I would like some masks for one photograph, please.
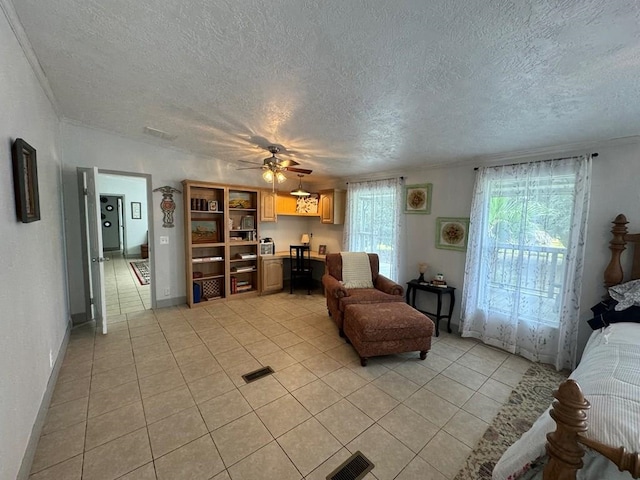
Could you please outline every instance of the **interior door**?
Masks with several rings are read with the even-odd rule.
[[[121,250],[120,208],[120,197],[111,195],[99,195],[101,214],[101,230],[103,245],[103,251],[117,251]]]
[[[82,177],[84,204],[84,225],[86,230],[89,282],[89,286],[91,301],[92,318],[96,321],[96,328],[104,334],[107,334],[107,322],[105,298],[104,264],[101,222],[100,196],[98,192],[97,184],[98,170],[96,166],[91,168],[78,168],[79,173]]]

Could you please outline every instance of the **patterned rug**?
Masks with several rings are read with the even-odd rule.
[[[524,434],[539,416],[547,409],[553,399],[553,391],[568,377],[569,371],[557,372],[553,366],[538,364],[533,364],[527,371],[520,382],[511,393],[509,399],[503,406],[474,449],[466,460],[465,465],[458,473],[454,480],[490,480],[493,468],[506,449]]]
[[[148,285],[150,282],[150,278],[149,265],[148,260],[143,260],[139,261],[135,261],[129,262],[134,271],[141,285]]]

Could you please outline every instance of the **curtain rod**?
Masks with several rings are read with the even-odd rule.
[[[521,164],[526,163],[533,163],[558,160],[562,160],[576,158],[579,156],[571,156],[569,157],[564,157],[548,159],[543,160],[539,160],[531,162],[520,162],[502,165],[495,165],[498,166],[512,166]],[[598,157],[599,153],[595,152],[590,155],[593,157]],[[481,167],[474,167],[474,171],[476,171]]]
[[[391,178],[381,179],[369,180],[365,180],[362,182],[371,181],[384,180],[388,180],[393,178],[395,177],[389,177]],[[397,177],[401,180],[403,180],[406,178],[403,176]],[[348,182],[344,182],[348,185],[350,183]],[[358,183],[363,183],[361,182],[355,182]]]

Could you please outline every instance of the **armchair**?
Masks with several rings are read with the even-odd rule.
[[[379,258],[377,254],[368,254],[374,288],[355,288],[347,289],[342,284],[342,256],[338,253],[331,253],[326,255],[326,266],[325,273],[322,278],[322,282],[325,292],[328,312],[338,327],[340,336],[344,336],[343,327],[344,314],[346,306],[352,304],[367,304],[397,302],[404,302],[403,287],[379,273]]]

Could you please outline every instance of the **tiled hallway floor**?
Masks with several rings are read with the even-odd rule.
[[[136,276],[129,262],[142,260],[139,258],[124,259],[121,252],[106,252],[104,256],[110,260],[104,262],[105,278],[105,287],[107,314],[108,318],[110,316],[143,311],[151,308],[150,285],[141,285]]]
[[[441,480],[453,477],[530,362],[442,332],[425,361],[419,361],[418,353],[372,358],[366,368],[361,367],[352,347],[341,340],[320,296],[282,294],[216,303],[192,310],[185,307],[143,311],[110,317],[109,335],[95,335],[92,326],[74,328],[32,468],[32,479],[212,479],[255,480],[322,479],[353,452],[361,450],[376,466],[366,479]],[[275,374],[246,385],[240,375],[270,364]]]

